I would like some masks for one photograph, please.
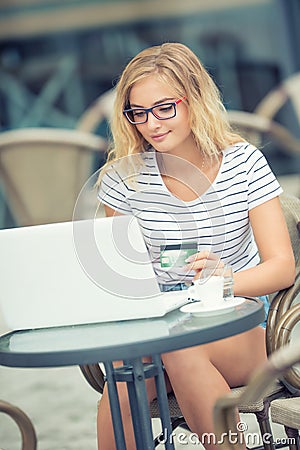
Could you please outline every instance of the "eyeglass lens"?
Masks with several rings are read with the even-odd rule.
[[[160,120],[164,120],[172,118],[176,115],[176,103],[167,103],[165,104],[158,105],[148,109],[144,109],[134,108],[125,112],[126,117],[128,118],[131,123],[135,124],[139,124],[147,122],[148,118],[148,113],[151,112],[156,118]]]

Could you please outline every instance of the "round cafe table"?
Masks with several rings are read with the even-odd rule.
[[[8,333],[0,337],[0,365],[14,367],[52,367],[94,364],[102,361],[105,367],[117,450],[126,449],[116,382],[122,381],[127,383],[130,402],[137,449],[142,450],[154,449],[152,430],[145,383],[145,378],[155,377],[162,424],[168,435],[172,433],[162,365],[160,355],[163,353],[214,341],[244,332],[260,324],[264,319],[264,309],[261,301],[254,298],[247,298],[244,302],[222,314],[197,316],[176,310],[160,318],[155,318],[92,324],[14,331]],[[152,364],[143,364],[142,356],[152,356]],[[121,359],[124,363],[123,367],[114,368],[112,362]],[[168,450],[174,449],[173,439],[167,439],[166,446]]]

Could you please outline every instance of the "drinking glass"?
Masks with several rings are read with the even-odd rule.
[[[234,296],[234,290],[233,285],[234,287],[233,273],[232,266],[226,263],[222,269],[222,274],[224,278],[223,296],[224,300],[228,300],[233,298]]]

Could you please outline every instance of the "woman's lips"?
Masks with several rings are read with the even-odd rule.
[[[169,134],[169,130],[168,132],[155,135],[151,136],[151,140],[152,139],[157,142],[159,142],[163,140],[164,140],[164,138]]]

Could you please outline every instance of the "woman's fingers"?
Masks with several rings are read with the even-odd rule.
[[[214,254],[207,250],[205,250],[196,253],[187,258],[186,261],[187,263],[191,263],[197,260],[207,259],[214,255]]]
[[[221,260],[218,255],[215,254],[208,251],[202,251],[190,256],[186,261],[189,263],[184,267],[188,271],[194,271],[195,273],[194,280],[199,279],[203,270],[210,268],[214,269],[214,275],[221,275],[222,273],[220,270],[224,267],[224,263]]]
[[[186,265],[186,269],[189,270],[193,270],[197,271],[201,270],[206,267],[221,267],[225,264],[220,260],[219,256],[209,251],[201,251],[189,257],[186,261],[188,264]]]

